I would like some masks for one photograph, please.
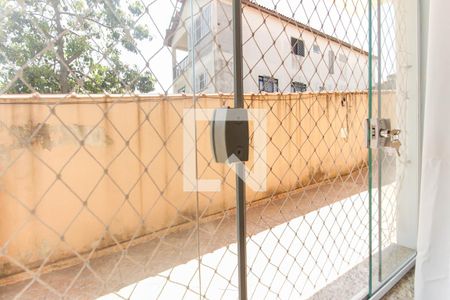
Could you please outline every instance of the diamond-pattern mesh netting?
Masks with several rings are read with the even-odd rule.
[[[237,299],[239,286],[237,269],[235,175],[232,167],[214,162],[210,144],[210,109],[233,106],[233,41],[231,0],[4,0],[1,4],[0,63],[0,203],[0,299],[37,299]],[[382,231],[369,233],[368,161],[365,123],[369,105],[368,0],[313,1],[263,0],[242,2],[244,107],[259,117],[250,121],[250,158],[246,166],[249,172],[266,172],[264,190],[247,185],[247,251],[248,295],[251,299],[299,299],[318,295],[334,284],[350,285],[346,290],[348,298],[368,286],[369,234],[385,248],[396,242],[396,200],[404,158],[386,154],[380,158],[387,171],[383,184]],[[399,42],[397,31],[402,29],[401,7],[386,1],[381,5],[382,30],[387,30],[381,49],[382,110],[402,129],[407,96],[399,88],[403,63],[397,55]],[[216,180],[218,190],[200,189],[197,179]],[[379,227],[376,184],[374,188],[374,229]],[[191,111],[195,112],[194,122],[188,122]],[[375,242],[372,255],[379,251]]]
[[[407,30],[405,20],[406,11],[405,6],[396,1],[386,1],[375,10],[373,27],[374,41],[373,48],[378,60],[374,60],[373,73],[378,84],[374,86],[373,101],[374,116],[391,119],[392,128],[403,130],[399,137],[401,144],[398,155],[394,149],[384,149],[374,151],[373,170],[373,179],[372,224],[376,229],[371,233],[374,244],[372,252],[374,258],[373,279],[374,286],[385,280],[395,270],[401,266],[403,262],[413,254],[413,250],[401,246],[398,240],[400,235],[397,229],[397,224],[399,217],[399,206],[397,198],[403,183],[405,174],[405,167],[410,159],[404,150],[414,146],[407,143],[406,121],[407,105],[409,99],[408,92],[408,80],[407,69],[409,69],[406,34]]]

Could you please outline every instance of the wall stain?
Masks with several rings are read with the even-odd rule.
[[[101,126],[92,126],[76,124],[57,124],[39,123],[31,120],[25,123],[11,125],[0,128],[0,137],[4,140],[0,145],[0,171],[4,170],[14,156],[14,152],[21,149],[33,147],[37,151],[52,151],[61,146],[79,147],[81,140],[85,146],[98,147],[102,147],[106,148],[114,143],[114,139],[109,135],[107,130]]]
[[[9,128],[9,132],[11,137],[15,140],[11,147],[14,149],[20,148],[24,148],[29,145],[36,146],[40,146],[42,149],[51,150],[53,146],[51,137],[50,136],[50,125],[45,123],[35,123],[30,120],[29,122],[23,125],[14,125]]]

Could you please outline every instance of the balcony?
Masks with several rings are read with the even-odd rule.
[[[190,66],[192,62],[191,58],[190,60],[190,55],[187,55],[185,58],[178,63],[177,64],[173,69],[173,79],[174,81],[180,77]]]

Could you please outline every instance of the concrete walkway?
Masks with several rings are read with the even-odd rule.
[[[247,209],[248,228],[248,274],[249,298],[254,299],[297,299],[310,297],[362,262],[367,258],[368,224],[366,170],[360,170],[345,177],[296,191],[261,202]],[[89,260],[89,264],[83,264],[41,275],[29,280],[11,285],[0,287],[0,299],[10,299],[20,295],[19,299],[56,299],[62,297],[69,299],[158,299],[198,299],[200,293],[207,299],[237,299],[237,279],[236,232],[234,211],[228,211],[217,219],[201,224],[197,231],[195,224],[189,229],[177,232],[128,248],[128,250]],[[355,294],[360,291],[360,284],[353,282],[348,293]],[[361,284],[367,281],[367,277],[361,276]]]

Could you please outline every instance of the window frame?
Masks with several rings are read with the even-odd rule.
[[[301,82],[297,81],[292,81],[291,84],[291,92],[293,93],[297,93],[306,92],[308,87],[306,83]]]
[[[335,74],[334,66],[335,64],[335,59],[336,59],[334,51],[331,48],[328,52],[328,70],[331,75]]]
[[[274,93],[279,92],[279,81],[278,79],[271,76],[259,75],[258,78],[258,83],[259,91],[262,92]],[[268,87],[269,85],[270,89],[266,87]]]
[[[348,61],[348,56],[344,53],[339,53],[339,57],[338,58],[341,63],[347,63]]]
[[[195,86],[196,93],[204,91],[207,87],[207,78],[206,73],[203,72],[198,75],[196,79]]]
[[[194,28],[193,32],[194,44],[198,44],[201,40],[211,32],[211,4],[208,4],[201,8],[201,9],[198,14],[199,15],[194,18]]]
[[[304,57],[305,57],[305,44],[304,40],[292,37],[291,38],[291,53],[292,53],[297,56]]]
[[[321,49],[319,45],[317,45],[319,44],[315,42],[314,44],[313,42],[312,49],[313,53],[320,54],[321,54]]]

